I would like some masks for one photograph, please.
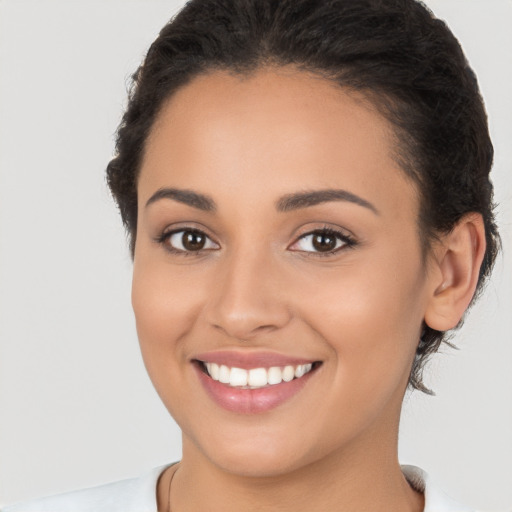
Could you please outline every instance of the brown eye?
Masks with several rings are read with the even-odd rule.
[[[329,233],[314,233],[312,240],[312,244],[315,249],[320,252],[327,252],[331,251],[335,249],[337,244],[337,240],[335,236]]]
[[[357,244],[352,238],[339,231],[328,229],[320,229],[302,235],[290,248],[291,250],[314,254],[321,254],[327,256],[331,254],[335,254],[340,250],[346,247],[352,247]]]
[[[202,233],[196,232],[184,231],[182,237],[182,244],[185,249],[189,251],[195,251],[203,249],[206,241],[206,237]]]
[[[198,230],[186,229],[180,230],[165,234],[162,238],[162,242],[173,252],[180,253],[184,253],[199,252],[204,250],[219,249],[219,245],[214,242],[204,233]]]

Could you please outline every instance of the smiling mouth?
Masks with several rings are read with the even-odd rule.
[[[303,364],[282,366],[262,367],[246,369],[219,364],[211,362],[196,360],[201,370],[213,380],[234,388],[241,389],[257,389],[269,387],[299,379],[316,369],[321,365],[320,361]]]

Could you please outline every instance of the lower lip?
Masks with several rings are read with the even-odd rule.
[[[245,414],[254,414],[261,413],[272,410],[290,399],[300,391],[310,379],[315,370],[309,372],[300,378],[296,378],[291,381],[255,389],[245,389],[232,387],[214,380],[201,369],[198,364],[194,364],[195,369],[201,383],[211,398],[220,406],[228,411]]]

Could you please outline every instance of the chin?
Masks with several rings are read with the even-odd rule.
[[[290,432],[290,428],[281,424],[278,429],[266,427],[243,428],[239,425],[220,436],[219,432],[211,431],[193,441],[192,446],[193,451],[201,453],[200,457],[205,457],[213,465],[225,472],[243,477],[254,478],[274,478],[288,475],[318,461],[328,455],[329,447],[317,441],[323,436],[316,435],[307,440],[298,428]],[[184,436],[184,455],[187,444]]]
[[[274,478],[288,474],[297,470],[307,464],[304,460],[278,450],[271,453],[267,450],[260,452],[252,450],[248,453],[242,453],[231,450],[217,454],[209,454],[211,462],[225,472],[248,478]]]

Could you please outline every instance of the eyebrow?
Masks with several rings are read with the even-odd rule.
[[[322,203],[334,201],[345,201],[353,203],[366,208],[370,210],[377,215],[379,215],[379,211],[373,204],[362,198],[348,191],[341,189],[326,189],[315,191],[308,191],[299,193],[295,193],[284,196],[276,202],[276,209],[281,212],[285,212],[314,206]]]
[[[287,212],[317,205],[322,203],[334,201],[344,201],[353,203],[366,208],[378,215],[380,213],[375,206],[366,200],[348,191],[341,189],[323,189],[325,190],[309,191],[289,194],[282,197],[276,202],[276,209],[280,212]],[[150,197],[146,203],[146,207],[157,201],[164,199],[169,199],[177,201],[200,210],[214,213],[217,209],[215,201],[206,195],[189,190],[172,188],[161,188]]]
[[[154,193],[148,200],[145,206],[147,207],[158,200],[165,199],[169,199],[177,201],[200,210],[208,212],[216,212],[216,204],[210,197],[190,190],[171,188],[161,188]]]

